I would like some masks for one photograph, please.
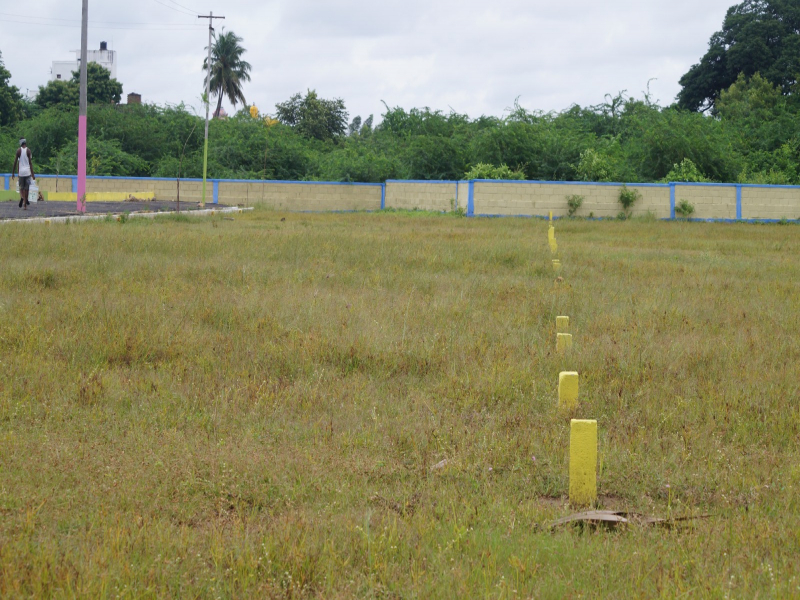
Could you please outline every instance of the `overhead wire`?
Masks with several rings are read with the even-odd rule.
[[[205,28],[202,26],[179,26],[165,27],[157,25],[154,27],[137,27],[103,26],[103,29],[110,30],[143,31],[164,31],[169,32],[188,31],[198,31]],[[31,25],[50,27],[73,28],[80,28],[81,24],[73,25],[69,24],[47,23],[32,21],[9,19],[5,19],[4,22]]]
[[[139,22],[111,21],[90,20],[89,23],[95,25],[113,25],[136,26],[146,26],[151,25],[162,26],[166,25],[171,26],[173,25],[181,27],[198,28],[206,28],[201,24],[191,23]],[[44,21],[55,21],[67,23],[81,23],[81,19],[70,19],[24,15],[2,12],[0,12],[0,16],[10,17],[29,20]]]
[[[190,10],[181,8],[180,9],[159,0],[152,0],[156,3],[160,5],[170,9],[181,14],[192,16],[197,16],[196,13]]]
[[[193,13],[194,14],[197,12],[190,8],[180,4],[174,0],[168,0],[170,3],[182,8]]]

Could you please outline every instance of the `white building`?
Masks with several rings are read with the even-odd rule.
[[[110,73],[112,79],[116,79],[116,51],[112,50],[108,50],[106,42],[101,42],[99,50],[87,50],[87,59],[88,63],[95,62],[107,69]],[[80,57],[80,50],[74,51],[77,59],[70,61],[53,61],[51,71],[51,80],[71,80],[73,71],[79,71]]]

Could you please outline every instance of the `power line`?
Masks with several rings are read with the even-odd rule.
[[[157,27],[132,27],[110,26],[103,26],[103,29],[110,30],[145,31],[197,31],[204,26],[180,25],[169,27],[163,27],[162,24],[153,24]],[[68,28],[80,28],[81,24],[70,24],[50,23],[27,20],[4,19],[4,22],[31,25],[55,27]]]
[[[181,14],[192,16],[196,16],[196,13],[187,10],[181,9],[175,7],[160,1],[161,0],[152,0],[156,3],[172,10]]]
[[[188,7],[184,6],[173,0],[168,0],[170,3],[182,8],[188,11],[193,12],[197,12],[192,9]]]
[[[93,21],[89,23],[96,25],[132,25],[145,26],[149,25],[162,26],[169,26],[174,25],[182,27],[199,28],[204,28],[205,26],[200,24],[182,23],[170,23],[160,22],[156,23],[138,22],[102,21]],[[14,14],[10,13],[0,12],[2,16],[41,21],[54,21],[80,24],[81,19],[67,19]]]

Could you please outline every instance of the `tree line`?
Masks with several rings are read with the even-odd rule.
[[[795,73],[800,73],[800,8],[791,0],[748,0],[729,9],[721,31],[711,37],[708,53],[681,79],[682,90],[674,104],[662,107],[645,93],[638,97],[616,92],[595,106],[572,106],[558,112],[533,112],[516,103],[500,116],[471,116],[422,108],[386,107],[377,126],[372,116],[350,118],[344,100],[320,98],[312,89],[275,106],[274,119],[243,109],[229,119],[214,119],[210,129],[209,176],[215,178],[309,180],[379,182],[388,179],[433,179],[494,178],[636,182],[687,181],[800,184],[800,118]],[[202,172],[202,119],[185,106],[118,105],[121,87],[99,68],[91,70],[88,153],[90,174],[103,175],[177,177],[185,144],[182,177],[200,177]],[[42,172],[73,174],[76,168],[77,110],[72,82],[41,88],[36,102],[24,102],[10,83],[0,55],[0,171],[9,172],[19,135],[27,137]],[[237,79],[233,88],[221,77],[212,80],[213,88],[244,104],[241,82],[248,79],[249,64],[243,72],[232,62],[229,67]],[[240,57],[239,39],[229,32],[229,51]]]

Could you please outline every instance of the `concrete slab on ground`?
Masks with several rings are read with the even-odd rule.
[[[18,207],[18,201],[12,201],[0,202],[0,220],[38,218],[78,216],[79,214],[76,209],[76,202],[48,201],[31,203],[27,210]],[[167,201],[151,201],[147,202],[88,202],[86,215],[120,214],[138,212],[176,212],[178,203]],[[188,212],[198,209],[197,203],[181,202],[181,212]],[[213,208],[222,209],[227,206],[220,204],[206,204],[207,209]]]

